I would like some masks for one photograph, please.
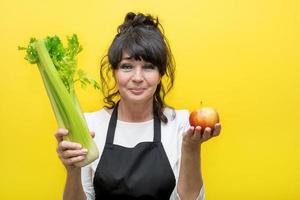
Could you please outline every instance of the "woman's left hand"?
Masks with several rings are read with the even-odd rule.
[[[202,131],[202,127],[199,126],[195,127],[191,126],[186,132],[183,136],[183,145],[184,145],[190,148],[199,148],[199,145],[204,142],[210,139],[219,135],[221,131],[221,125],[222,124],[218,123],[214,125],[213,131],[210,127],[206,127],[204,131]]]

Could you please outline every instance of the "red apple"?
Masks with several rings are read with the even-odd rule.
[[[189,119],[190,125],[195,127],[200,125],[203,131],[206,127],[210,127],[213,131],[215,124],[219,122],[219,116],[217,112],[214,108],[210,107],[204,107],[202,108],[194,111],[190,113]]]

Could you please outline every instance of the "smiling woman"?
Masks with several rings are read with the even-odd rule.
[[[137,60],[131,57],[125,52],[121,61],[117,69],[114,70],[114,75],[118,89],[123,101],[130,101],[135,102],[136,105],[145,103],[145,101],[153,101],[153,95],[155,92],[157,87],[160,82],[160,75],[157,67],[152,64],[153,63],[145,62],[143,59]]]
[[[133,72],[137,71],[133,65],[134,64],[142,64],[140,62],[144,62],[143,71],[150,71],[147,69],[156,68],[151,72],[158,71],[160,78],[165,77],[166,81],[166,86],[160,80],[157,84],[155,92],[154,104],[156,112],[159,114],[160,118],[163,122],[167,122],[167,118],[163,113],[163,108],[165,105],[164,99],[166,95],[171,89],[173,86],[174,81],[175,65],[172,53],[168,41],[164,34],[162,26],[159,22],[158,18],[155,19],[151,16],[146,16],[142,14],[128,13],[125,18],[124,23],[118,27],[118,31],[108,51],[108,55],[103,58],[101,64],[101,80],[103,93],[105,96],[104,102],[107,103],[107,108],[113,108],[115,105],[114,97],[119,96],[120,88],[116,87],[117,85],[108,83],[112,74],[108,75],[110,71],[114,75],[122,65],[122,72],[126,67],[129,72],[129,68],[134,68]],[[153,73],[142,73],[148,77]],[[127,85],[131,87],[137,87],[132,85]]]
[[[58,154],[67,171],[67,179],[64,194],[64,199],[87,199],[132,200],[145,199],[149,200],[204,199],[204,192],[200,164],[200,151],[201,143],[220,133],[220,124],[216,124],[213,133],[209,128],[201,132],[201,127],[190,127],[189,122],[189,112],[185,110],[176,110],[166,105],[164,98],[173,85],[175,68],[171,51],[158,20],[149,15],[128,13],[123,24],[119,26],[118,31],[108,51],[108,55],[102,59],[101,70],[102,88],[106,105],[103,109],[90,113],[84,113],[90,130],[95,133],[94,139],[100,151],[100,158],[89,165],[82,168],[76,167],[76,163],[85,158],[87,152],[75,143],[62,141],[62,137],[68,134],[64,129],[57,130],[56,137],[59,142],[58,147]],[[162,78],[166,78],[167,85],[163,84]],[[113,86],[108,80],[114,80]]]

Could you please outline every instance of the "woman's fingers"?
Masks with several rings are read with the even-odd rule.
[[[76,163],[81,161],[85,159],[85,155],[81,155],[83,156],[72,157],[67,159],[63,158],[61,158],[62,161],[65,165],[70,166],[74,166]]]
[[[63,137],[67,135],[68,134],[68,130],[64,128],[59,128],[55,134],[54,133],[56,140],[57,138],[58,143],[59,142],[63,141]]]
[[[95,132],[94,131],[90,131],[90,133],[93,139],[95,136]]]
[[[184,142],[187,144],[192,145],[199,144],[208,140],[211,139],[211,138],[219,135],[221,131],[221,124],[219,123],[217,123],[214,127],[213,129],[209,127],[206,127],[203,131],[203,128],[199,126],[195,127],[191,126],[184,135],[183,138]]]
[[[194,133],[195,128],[194,127],[190,127],[188,130],[186,135],[189,137],[192,137]]]
[[[211,128],[210,127],[206,127],[204,130],[203,134],[202,135],[201,141],[203,142],[206,141],[211,138]]]
[[[55,134],[55,138],[57,139],[58,143],[57,148],[57,152],[58,156],[67,169],[70,167],[75,166],[75,164],[85,159],[87,154],[88,154],[88,150],[87,149],[83,149],[81,144],[69,141],[63,140],[64,136],[68,135],[68,130],[64,128],[59,128]],[[91,135],[94,139],[95,135],[95,132],[91,131],[90,132]]]
[[[79,162],[85,159],[88,152],[87,149],[82,149],[82,146],[78,143],[76,143],[68,141],[62,141],[58,143],[57,151],[58,155],[61,160],[65,166],[72,166],[78,162]]]
[[[196,125],[195,130],[193,134],[192,139],[198,142],[199,140],[200,142],[201,136],[201,130],[202,130],[201,126],[197,126]]]
[[[81,149],[77,150],[67,150],[63,151],[60,155],[61,155],[61,157],[65,159],[79,156],[83,156],[87,154],[88,150],[86,149]]]
[[[217,123],[214,128],[212,135],[214,137],[219,135],[221,131],[221,124],[219,123]]]
[[[183,141],[188,144],[191,144],[189,143],[193,142],[192,138],[194,134],[194,129],[196,129],[192,126],[190,127],[189,128],[183,135]]]
[[[81,144],[68,141],[64,140],[64,141],[59,142],[58,147],[58,151],[61,152],[65,151],[66,150],[80,150],[82,148]]]

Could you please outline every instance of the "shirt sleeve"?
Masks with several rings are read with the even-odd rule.
[[[87,200],[94,200],[95,198],[95,194],[93,184],[93,176],[92,169],[91,165],[88,165],[81,168],[81,174],[82,186],[87,198]]]
[[[196,199],[194,200],[205,200],[205,198],[204,187],[202,186],[198,195]],[[181,200],[181,199],[178,193],[177,192],[177,184],[175,188],[176,189],[175,192],[176,190],[175,198],[173,199],[177,200]]]
[[[180,125],[179,124],[178,141],[178,147],[177,145],[178,153],[178,158],[179,156],[178,163],[178,173],[179,171],[180,172],[181,154],[181,150],[182,144],[183,134],[188,130],[190,126],[189,121],[189,111],[188,110],[184,111],[181,112],[184,112],[178,115],[179,119],[178,118]],[[199,187],[199,193],[196,199],[194,200],[205,200],[204,186],[203,185],[200,189]],[[173,198],[175,200],[181,200],[179,195],[177,191],[178,181],[178,176],[176,179],[175,194]],[[179,177],[179,173],[178,174]]]
[[[94,200],[95,198],[95,194],[93,184],[93,179],[94,175],[92,167],[92,163],[89,164],[81,168],[81,180],[83,189],[87,198],[87,200]],[[94,130],[93,123],[94,119],[94,115],[91,113],[84,113],[84,116],[88,126],[89,130]]]

